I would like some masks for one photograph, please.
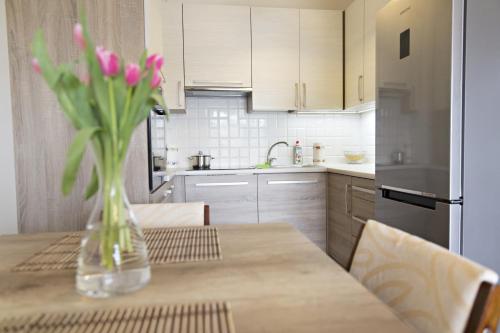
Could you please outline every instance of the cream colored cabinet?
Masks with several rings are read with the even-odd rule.
[[[342,53],[343,41],[342,12],[329,10],[300,10],[300,56],[301,104],[300,109],[306,111],[339,110],[343,108],[343,57]]]
[[[342,66],[343,62],[342,49],[342,15],[341,11],[319,10],[304,10],[280,8],[266,8],[252,7],[252,81],[253,85],[252,102],[252,110],[257,111],[284,111],[295,110],[304,111],[337,110],[342,108],[343,85]]]
[[[299,85],[300,81],[299,72],[300,59],[299,54],[300,43],[299,36],[299,9],[254,7],[251,9],[252,17],[252,98],[251,104],[254,111],[282,111],[297,110],[299,106]]]
[[[183,4],[184,44],[185,78],[186,87],[213,87],[236,88],[251,88],[251,39],[250,8],[245,6],[233,6],[190,4]]]
[[[367,0],[365,3],[364,40],[364,63],[363,86],[363,100],[367,102],[371,101],[375,101],[376,95],[376,84],[375,80],[376,66],[376,15],[377,11],[384,7],[390,0]]]
[[[354,0],[345,12],[345,66],[346,70],[345,85],[346,92],[345,103],[346,108],[373,101],[375,100],[375,81],[376,47],[375,43],[376,37],[376,13],[390,0]]]
[[[363,87],[362,89],[364,71],[363,70],[364,62],[363,58],[364,48],[364,14],[365,0],[354,0],[345,12],[345,90],[345,107],[348,108],[363,103]]]
[[[162,16],[160,20],[163,27],[163,53],[165,57],[165,65],[163,69],[166,81],[163,86],[164,94],[166,105],[169,110],[185,110],[184,75],[183,33],[182,18],[182,4],[179,2],[168,1],[163,3]]]

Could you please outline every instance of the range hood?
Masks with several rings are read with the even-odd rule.
[[[247,88],[225,87],[219,87],[197,86],[185,86],[185,95],[188,97],[245,97],[252,93],[252,88]]]

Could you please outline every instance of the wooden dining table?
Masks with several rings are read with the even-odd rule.
[[[414,332],[411,328],[404,324],[388,307],[298,231],[288,224],[262,224],[258,225],[216,225],[223,257],[219,260],[152,265],[152,279],[146,287],[136,292],[106,299],[94,299],[81,296],[75,291],[75,270],[58,270],[34,272],[13,272],[13,267],[62,237],[66,233],[48,233],[0,236],[0,318],[37,313],[41,311],[72,311],[89,310],[119,306],[135,306],[157,304],[174,304],[212,301],[228,302],[231,306],[236,333],[257,332],[395,332]]]

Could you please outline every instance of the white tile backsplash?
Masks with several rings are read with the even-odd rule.
[[[325,157],[328,162],[343,161],[343,151],[347,149],[363,149],[367,151],[369,160],[373,162],[375,149],[375,115],[373,111],[360,115],[332,114],[301,115],[278,112],[264,112],[246,113],[247,100],[243,97],[188,97],[186,114],[172,114],[166,128],[168,146],[179,147],[178,166],[185,167],[190,165],[189,157],[201,150],[205,153],[209,153],[215,158],[212,162],[213,168],[246,167],[265,162],[268,147],[276,141],[287,141],[291,147],[277,147],[273,154],[279,164],[292,164],[292,147],[298,139],[303,147],[305,165],[312,163],[312,145],[317,142],[325,146]]]

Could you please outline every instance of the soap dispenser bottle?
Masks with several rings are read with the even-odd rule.
[[[294,158],[293,163],[295,165],[302,165],[303,163],[303,156],[302,147],[300,146],[300,142],[297,140],[293,148],[293,154]]]

